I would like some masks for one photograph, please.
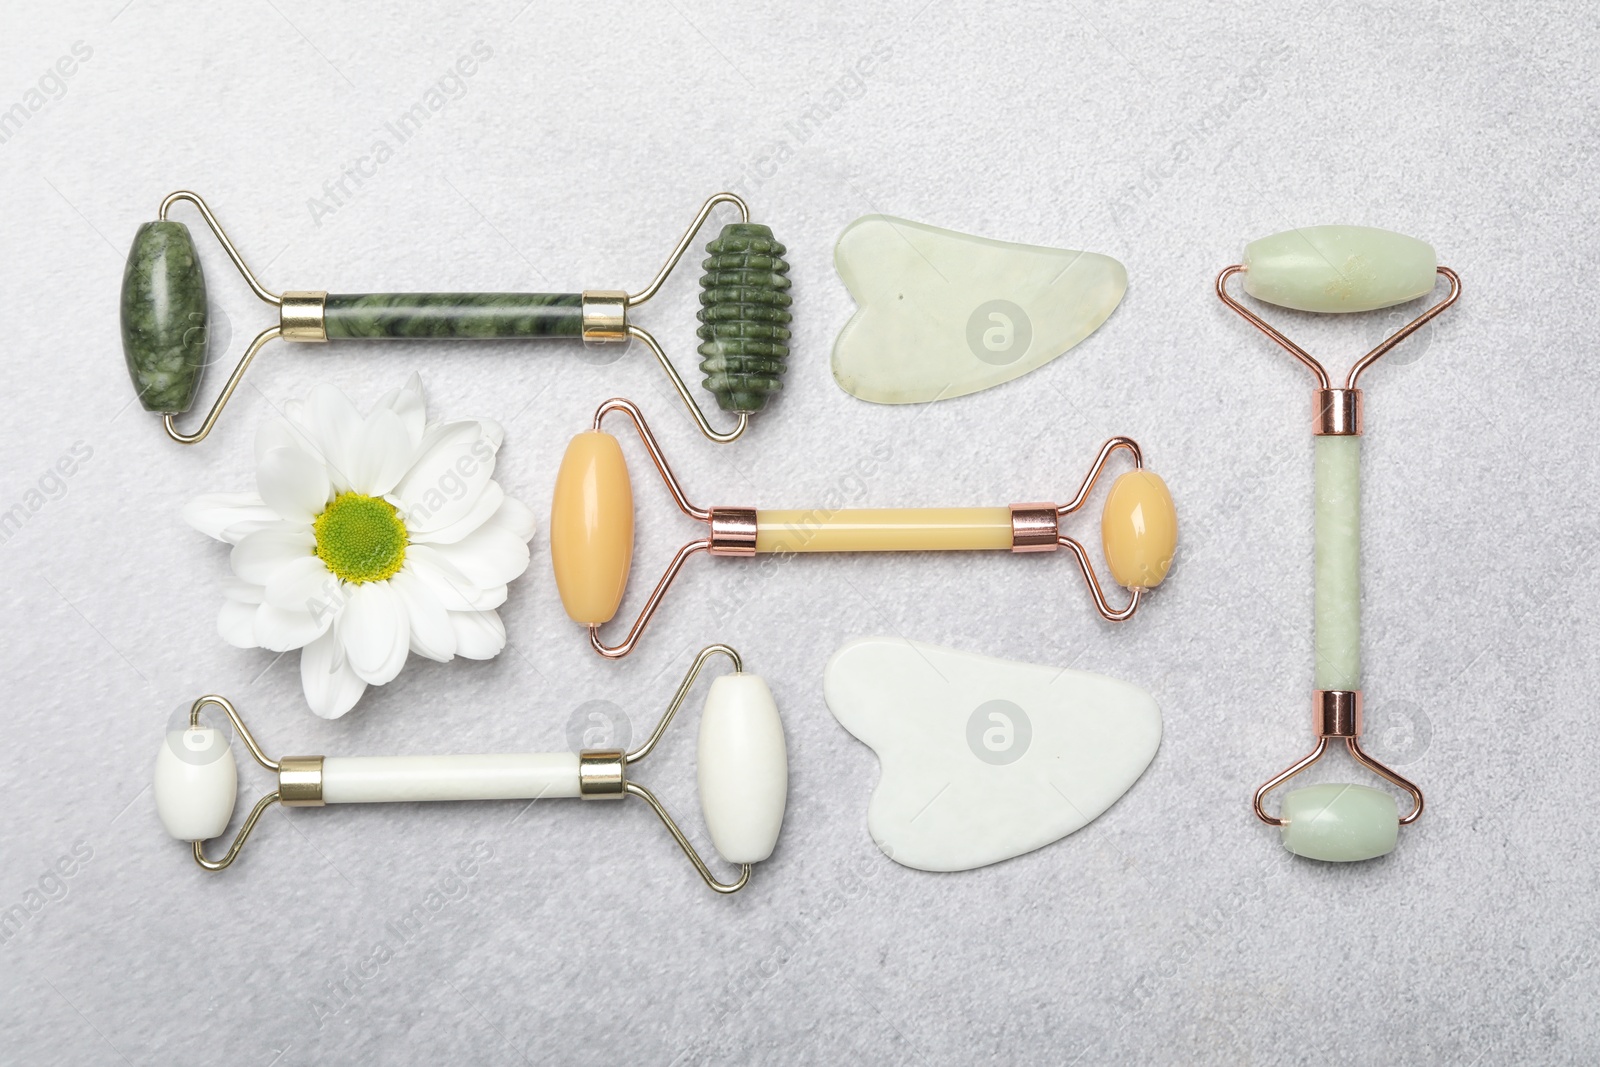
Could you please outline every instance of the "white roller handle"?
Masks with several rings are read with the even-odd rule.
[[[326,804],[526,799],[579,797],[579,756],[573,753],[506,754],[423,756],[327,757],[323,763],[323,799]]]
[[[781,828],[787,797],[787,759],[781,720],[771,692],[761,677],[747,672],[718,676],[709,690],[700,723],[697,758],[698,785],[703,814],[717,852],[731,864],[757,863],[770,857]]]

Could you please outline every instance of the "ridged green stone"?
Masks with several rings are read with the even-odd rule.
[[[203,271],[187,226],[170,220],[144,223],[136,233],[126,264],[121,293],[121,329],[126,365],[143,407],[149,411],[178,414],[188,411],[193,404],[207,356],[207,298]]]
[[[582,337],[582,294],[537,293],[393,293],[389,294],[328,294],[325,307],[326,334],[329,340],[376,339],[507,339]]]
[[[1307,858],[1332,862],[1352,862],[1376,858],[1392,851],[1397,843],[1398,815],[1394,798],[1382,790],[1354,784],[1319,784],[1294,790],[1285,796],[1280,816],[1286,823],[1281,832],[1282,843],[1290,852]]]
[[[708,257],[703,262],[699,338],[700,369],[706,376],[702,384],[715,396],[722,410],[753,413],[763,409],[773,393],[780,389],[787,366],[791,296],[784,246],[774,239],[768,226],[735,222],[726,226],[718,237],[707,245]]]

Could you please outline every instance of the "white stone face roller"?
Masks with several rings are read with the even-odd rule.
[[[1249,243],[1243,263],[1227,267],[1217,276],[1216,293],[1225,304],[1294,356],[1315,375],[1315,652],[1313,724],[1318,740],[1311,752],[1257,788],[1252,809],[1261,821],[1280,828],[1283,845],[1297,855],[1328,861],[1357,861],[1385,855],[1395,847],[1399,826],[1413,823],[1423,811],[1424,795],[1415,785],[1366,753],[1359,743],[1364,718],[1361,687],[1359,554],[1360,446],[1363,422],[1360,376],[1374,362],[1458,300],[1461,282],[1453,270],[1437,265],[1433,247],[1419,240],[1376,228],[1334,225],[1291,230]],[[1335,388],[1322,364],[1228,294],[1227,279],[1244,273],[1246,293],[1268,303],[1309,312],[1343,313],[1379,310],[1431,294],[1441,274],[1449,283],[1449,293],[1354,363],[1342,388]],[[1323,757],[1330,741],[1342,741],[1356,761],[1408,793],[1412,809],[1401,817],[1392,794],[1371,787],[1351,784],[1320,784],[1294,790],[1285,797],[1278,817],[1263,807],[1264,796]]]
[[[155,802],[163,826],[173,838],[191,842],[194,861],[209,872],[231,866],[264,812],[275,802],[288,807],[319,807],[332,804],[579,797],[588,800],[618,800],[632,794],[651,806],[711,890],[728,895],[746,886],[752,865],[767,858],[776,844],[787,800],[787,760],[781,721],[771,693],[762,677],[744,672],[738,653],[723,644],[702,648],[651,736],[637,750],[585,750],[581,752],[465,755],[267,758],[229,700],[213,694],[199,698],[190,708],[187,727],[170,730],[158,754],[154,774]],[[628,767],[650,755],[709,659],[720,654],[731,660],[734,672],[717,677],[708,691],[699,729],[697,761],[700,802],[714,846],[723,859],[742,868],[736,882],[719,882],[653,792],[628,777]],[[223,711],[257,763],[276,775],[277,787],[257,801],[226,853],[219,860],[206,857],[203,843],[225,833],[235,806],[238,771],[225,733],[200,719],[208,705]]]

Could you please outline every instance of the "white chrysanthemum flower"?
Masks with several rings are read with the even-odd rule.
[[[368,685],[383,685],[396,677],[410,652],[444,663],[455,656],[487,660],[502,651],[507,636],[495,609],[506,600],[507,584],[528,569],[535,518],[529,507],[507,496],[492,476],[503,430],[488,419],[427,422],[420,378],[414,374],[403,388],[390,391],[364,419],[343,392],[325,384],[262,425],[255,441],[257,493],[205,494],[186,505],[183,517],[198,530],[234,546],[219,626],[223,638],[238,648],[301,649],[301,678],[308,704],[318,716],[337,718],[353,707]]]

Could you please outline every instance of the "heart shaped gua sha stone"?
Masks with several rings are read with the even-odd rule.
[[[883,215],[867,215],[851,223],[838,238],[835,267],[859,308],[837,337],[831,362],[835,379],[845,391],[863,400],[886,404],[918,403],[966,395],[1015,379],[1061,355],[1094,332],[1119,304],[1126,290],[1126,271],[1120,262],[1101,254],[996,241]]]
[[[902,865],[929,871],[967,870],[1030,852],[1079,829],[1105,811],[1139,778],[1157,751],[1161,734],[1160,710],[1151,695],[1135,685],[1093,673],[1019,663],[888,637],[851,640],[834,654],[825,672],[825,698],[838,722],[877,753],[882,770],[868,807],[868,832],[883,851]]]

